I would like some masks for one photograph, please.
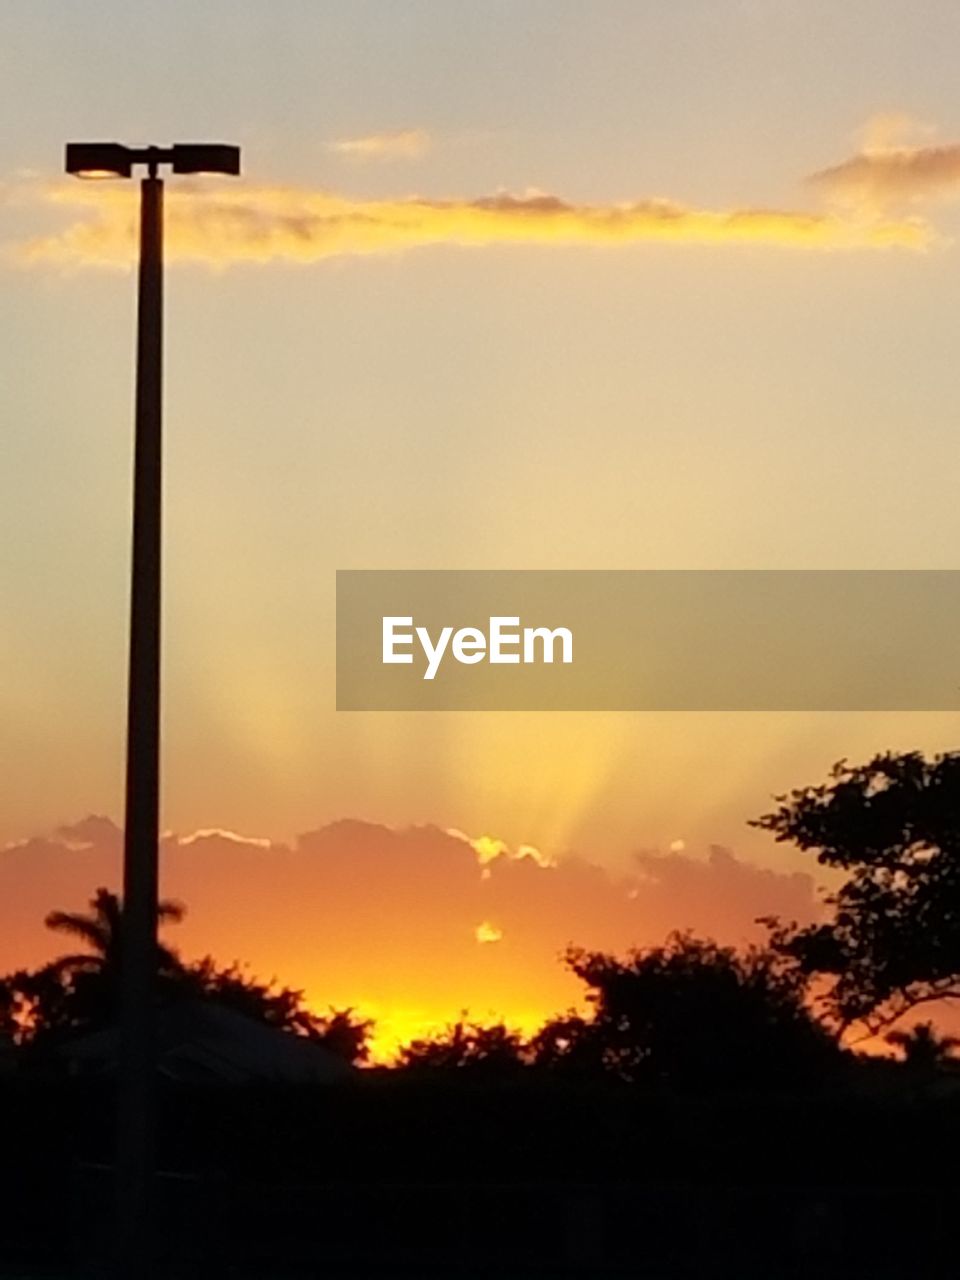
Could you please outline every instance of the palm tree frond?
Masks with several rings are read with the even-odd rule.
[[[89,903],[90,913],[54,911],[47,915],[45,923],[51,930],[80,939],[91,949],[92,957],[63,957],[64,967],[76,967],[82,959],[97,958],[112,967],[118,963],[122,934],[123,908],[118,895],[102,887],[97,889]],[[157,925],[180,922],[185,916],[185,906],[177,900],[161,900],[157,907]],[[160,947],[160,964],[176,967],[179,962],[175,953],[166,948]]]
[[[180,923],[186,915],[186,905],[177,900],[165,899],[158,903],[157,917],[159,924],[170,923]]]
[[[97,953],[102,954],[107,950],[110,940],[108,932],[99,920],[76,913],[53,911],[45,917],[45,926],[53,931],[66,934],[83,940]]]

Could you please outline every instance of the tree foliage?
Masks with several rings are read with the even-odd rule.
[[[122,904],[116,895],[101,887],[90,900],[90,913],[51,912],[46,918],[47,927],[85,943],[86,950],[64,955],[33,971],[21,970],[0,979],[0,1030],[20,1044],[40,1048],[71,1035],[97,1029],[117,1020],[119,1009],[122,942]],[[372,1023],[348,1008],[318,1015],[306,1005],[302,991],[257,979],[236,963],[221,967],[209,956],[187,964],[172,948],[157,944],[156,994],[160,1004],[189,999],[214,1001],[267,1026],[309,1038],[354,1064],[367,1060]],[[177,902],[159,903],[158,924],[182,921],[186,909]]]
[[[370,1050],[369,1041],[373,1026],[372,1021],[358,1016],[353,1009],[331,1010],[325,1015],[317,1014],[306,1005],[303,991],[258,980],[237,963],[224,967],[218,966],[212,957],[208,956],[181,967],[176,984],[180,995],[212,1000],[244,1016],[274,1028],[309,1038],[348,1061],[357,1064],[367,1060]]]
[[[528,1042],[525,1055],[531,1066],[545,1072],[571,1078],[588,1078],[597,1076],[608,1069],[608,1058],[601,1030],[593,1020],[572,1011],[547,1021]]]
[[[85,951],[60,957],[55,963],[63,968],[108,971],[114,975],[119,973],[123,942],[122,903],[117,895],[102,887],[97,889],[89,902],[90,913],[73,913],[56,910],[49,913],[45,919],[46,927],[52,931],[70,936],[86,945]],[[179,902],[163,900],[157,906],[157,926],[181,922],[185,914],[185,907]],[[162,972],[176,968],[178,963],[175,953],[158,942],[158,970]]]
[[[954,1050],[960,1046],[960,1037],[938,1034],[931,1021],[916,1023],[909,1031],[901,1030],[890,1031],[885,1038],[888,1043],[900,1049],[905,1064],[916,1071],[932,1075],[954,1060]]]
[[[20,970],[0,980],[10,1033],[21,1043],[40,1043],[104,1025],[118,1017],[123,939],[121,903],[117,895],[101,887],[91,896],[88,913],[52,911],[44,921],[52,932],[64,934],[84,944],[85,949],[64,954],[33,971]],[[175,952],[158,942],[156,956],[158,988],[164,992],[176,983],[184,968]],[[177,902],[163,901],[158,904],[158,924],[181,922],[186,909]]]
[[[485,1077],[515,1075],[525,1064],[524,1043],[521,1034],[500,1023],[484,1025],[461,1020],[432,1035],[414,1040],[400,1049],[396,1065],[400,1070],[432,1073],[457,1071]]]
[[[798,968],[770,949],[750,948],[743,952],[686,934],[673,933],[662,946],[630,952],[625,958],[573,949],[566,957],[571,968],[587,985],[595,1016],[584,1032],[607,1068],[626,1080],[704,1091],[720,1088],[774,1088],[800,1082],[830,1065],[837,1051],[833,1039],[811,1014],[806,999],[806,983]]]
[[[902,754],[884,753],[857,767],[842,761],[835,765],[827,782],[777,797],[778,808],[752,823],[805,851],[813,851],[821,865],[847,873],[845,881],[827,900],[833,914],[829,922],[801,928],[773,921],[772,945],[783,955],[794,958],[805,972],[828,981],[827,1004],[841,1025],[860,1022],[875,1033],[924,1001],[960,998],[960,753],[947,753],[928,759],[916,751]]]

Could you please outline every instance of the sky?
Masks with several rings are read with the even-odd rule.
[[[235,954],[327,998],[456,1015],[456,991],[428,976],[442,961],[474,1006],[524,1017],[570,998],[555,959],[568,940],[623,947],[687,925],[739,938],[749,931],[754,897],[711,915],[670,877],[677,864],[734,889],[751,869],[797,912],[815,909],[791,878],[816,869],[746,825],[780,790],[822,779],[833,760],[893,748],[957,746],[953,715],[339,713],[333,707],[334,570],[348,568],[953,568],[960,529],[955,328],[960,135],[955,62],[960,13],[953,1],[690,0],[686,3],[552,0],[143,3],[9,0],[0,13],[0,324],[4,414],[0,443],[0,813],[3,964],[38,951],[45,908],[78,906],[115,863],[101,825],[84,882],[62,836],[91,813],[121,823],[133,343],[132,184],[82,184],[60,176],[65,140],[219,141],[243,146],[241,181],[169,183],[163,828],[175,834],[163,875],[191,905],[183,945]],[[595,918],[559,910],[540,928],[539,887],[571,865],[591,867],[604,887]],[[308,919],[329,930],[331,884],[358,925],[320,959]],[[470,842],[482,837],[539,853],[486,866]],[[234,842],[259,868],[221,901]],[[361,912],[362,887],[383,877],[398,905],[395,929],[380,889],[377,910]],[[220,831],[217,858],[191,868],[196,831]],[[284,848],[286,887],[270,897],[273,846]],[[345,889],[330,870],[353,860],[368,870]],[[464,872],[469,891],[445,874],[444,850]],[[496,913],[472,894],[501,886]],[[664,866],[633,881],[657,850]]]

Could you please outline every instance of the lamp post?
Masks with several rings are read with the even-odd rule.
[[[84,178],[131,178],[135,164],[147,166],[141,185],[133,510],[120,993],[121,1046],[116,1167],[118,1273],[125,1280],[146,1280],[151,1271],[154,1251],[150,1214],[154,1168],[155,998],[157,935],[159,808],[162,435],[162,386],[163,180],[157,175],[161,165],[170,165],[174,174],[212,173],[236,176],[240,171],[239,147],[220,144],[180,144],[169,147],[130,148],[118,143],[73,143],[66,146],[66,172]]]

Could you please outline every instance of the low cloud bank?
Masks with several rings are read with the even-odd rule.
[[[167,196],[166,252],[169,259],[223,268],[239,264],[308,264],[345,256],[386,254],[443,245],[477,249],[499,245],[611,248],[642,244],[763,246],[822,251],[899,248],[922,251],[935,241],[929,226],[915,219],[876,220],[836,213],[750,207],[727,209],[700,208],[664,199],[645,199],[613,204],[583,204],[535,191],[519,195],[504,193],[473,199],[352,199],[334,192],[290,187],[187,183],[171,186]],[[72,182],[31,189],[35,198],[68,211],[71,221],[62,229],[12,245],[13,259],[28,265],[50,265],[58,268],[128,266],[135,256],[136,193],[130,186]]]
[[[493,836],[472,837],[430,826],[393,829],[363,821],[339,821],[302,835],[292,846],[215,828],[163,839],[163,892],[188,904],[187,920],[168,935],[188,958],[211,952],[221,961],[245,960],[257,975],[303,988],[316,1006],[355,1004],[375,1012],[394,1039],[469,1009],[477,1016],[503,1015],[527,1026],[579,998],[580,988],[557,960],[568,943],[616,950],[659,942],[672,928],[687,928],[735,944],[763,936],[755,918],[774,913],[802,921],[815,919],[819,907],[812,876],[762,869],[718,847],[699,858],[684,852],[640,853],[619,873],[582,857],[550,858],[531,848],[511,849]],[[118,885],[122,835],[109,819],[91,818],[43,837],[22,841],[0,851],[0,967],[36,964],[54,955],[59,942],[42,927],[50,908],[81,909],[96,885]]]

